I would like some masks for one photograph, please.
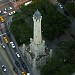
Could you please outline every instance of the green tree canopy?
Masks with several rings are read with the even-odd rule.
[[[41,22],[42,26],[42,29],[43,33],[42,33],[45,38],[46,36],[46,39],[53,40],[54,38],[58,38],[59,37],[64,33],[64,29],[67,29],[69,24],[70,24],[70,20],[65,17],[64,15],[57,11],[57,8],[52,4],[48,1],[46,0],[44,0],[44,3],[43,0],[39,0],[39,1],[36,2],[36,1],[33,2],[27,6],[22,5],[20,11],[21,12],[17,12],[14,14],[13,21],[16,21],[15,23],[17,24],[15,25],[17,25],[21,24],[22,25],[23,24],[24,26],[23,22],[25,22],[25,25],[31,25],[29,26],[34,27],[32,26],[33,24],[33,20],[32,19],[34,12],[38,9],[40,12],[42,16],[42,24]],[[22,37],[24,35],[21,34],[20,39],[23,40]],[[19,28],[19,29],[19,30],[25,30],[20,27]],[[11,28],[12,32],[14,29]],[[21,33],[23,31],[21,31],[19,32]],[[11,26],[14,26],[15,24],[13,25]],[[14,32],[15,36],[16,36],[16,35]],[[17,32],[16,30],[15,32]]]
[[[41,68],[41,75],[50,75],[48,74],[53,75],[70,75],[75,72],[75,67],[74,69],[75,65],[75,61],[74,63],[75,59],[75,41],[67,41],[69,42],[64,42],[59,44],[59,47],[55,50],[53,52],[52,58],[50,58],[48,62],[47,61],[46,65]]]
[[[51,40],[57,37],[57,38],[61,35],[63,34],[65,28],[66,30],[68,26],[69,23],[70,25],[70,20],[65,17],[64,15],[57,11],[56,7],[49,2],[50,1],[45,0],[43,4],[43,0],[38,0],[40,1],[35,2],[37,1],[31,3],[30,5],[26,6],[22,5],[21,10],[21,11],[25,13],[27,17],[31,17],[32,20],[32,17],[35,11],[38,9],[43,17],[42,20],[42,24],[43,36],[50,40]]]
[[[19,20],[12,22],[10,27],[10,31],[13,33],[18,44],[19,45],[23,44],[24,43],[28,43],[28,42],[32,36],[32,29],[27,25],[23,19],[19,19]]]
[[[69,13],[75,18],[75,4],[73,3],[68,3],[66,4],[65,5],[65,6]]]

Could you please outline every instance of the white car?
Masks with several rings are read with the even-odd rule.
[[[59,5],[62,10],[63,8],[63,6],[61,5]]]
[[[3,43],[1,44],[2,48],[5,48],[5,45]]]
[[[18,58],[20,58],[20,54],[17,52],[15,53]]]
[[[0,11],[0,15],[2,13],[1,9]]]
[[[6,67],[7,66],[3,65],[1,66],[3,71],[6,72]]]
[[[3,14],[7,14],[7,12],[5,11],[3,11]]]
[[[64,8],[62,4],[58,3],[58,5],[62,10]]]
[[[3,9],[6,11],[7,11],[7,8]]]
[[[15,48],[15,46],[13,42],[10,42],[10,45],[13,47],[11,48]]]
[[[30,75],[30,73],[27,73],[27,75]]]
[[[15,12],[16,11],[13,11],[9,13],[9,16],[13,15]]]
[[[13,14],[13,12],[11,12],[10,11],[9,16]]]
[[[12,7],[8,7],[8,10],[12,10]]]

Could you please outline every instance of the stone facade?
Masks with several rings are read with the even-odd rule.
[[[33,30],[34,28],[33,32],[34,36],[33,34],[33,38],[34,39],[30,38],[30,44],[27,46],[23,45],[23,53],[27,59],[30,63],[33,69],[34,70],[39,67],[40,67],[45,64],[47,60],[50,56],[49,50],[46,48],[45,41],[43,40],[42,39],[41,24],[42,17],[39,11],[38,10],[34,13],[33,18],[34,26]],[[25,46],[25,51],[24,49]]]

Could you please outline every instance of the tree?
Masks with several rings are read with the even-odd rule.
[[[20,19],[11,23],[10,30],[14,35],[17,42],[19,46],[23,44],[24,43],[28,43],[28,42],[32,36],[32,29],[25,23],[26,22],[22,20],[24,19]]]
[[[66,4],[68,0],[58,0],[58,2],[63,3],[61,4]]]
[[[14,25],[11,26],[18,25],[23,25],[21,24],[25,25],[23,24],[27,25],[31,25],[29,26],[34,27],[32,26],[33,24],[32,17],[35,11],[38,9],[43,17],[42,20],[42,27],[43,33],[42,33],[45,38],[49,40],[54,40],[52,39],[58,38],[64,33],[64,29],[67,29],[68,28],[68,24],[70,24],[70,20],[65,17],[64,15],[57,11],[57,8],[52,4],[48,1],[46,0],[44,0],[46,2],[44,3],[43,4],[43,0],[39,0],[40,1],[35,2],[35,1],[30,4],[27,6],[22,5],[21,8],[21,12],[18,12],[14,14],[14,18],[13,21],[16,21]],[[21,34],[20,39],[23,40],[22,37],[24,34]],[[22,30],[21,26],[20,28],[19,26],[19,30]],[[16,37],[16,33],[14,33],[15,35]],[[13,31],[12,27],[11,30]],[[19,32],[22,33],[22,31]],[[27,34],[26,31],[25,33]],[[16,30],[15,32],[17,32]]]
[[[75,4],[73,3],[69,3],[65,4],[65,6],[68,11],[71,15],[72,16],[75,18],[75,12],[74,14],[75,10]]]
[[[75,59],[75,41],[70,41],[66,42],[63,42],[58,45],[57,49],[53,51],[52,59],[51,57],[48,62],[47,61],[46,65],[42,66],[41,71],[41,75],[50,75],[48,74],[53,75],[70,75],[75,72],[75,67],[74,69],[75,65],[75,61],[74,63]]]
[[[71,64],[75,64],[74,62],[75,60],[75,41],[67,41],[69,42],[64,42],[61,44],[59,46],[54,52],[55,55],[58,55],[56,56],[60,58],[64,61],[65,60],[64,64],[65,63],[66,64],[67,63]]]

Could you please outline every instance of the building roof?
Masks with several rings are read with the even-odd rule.
[[[40,19],[41,15],[41,13],[37,10],[36,10],[33,16],[35,19]]]

